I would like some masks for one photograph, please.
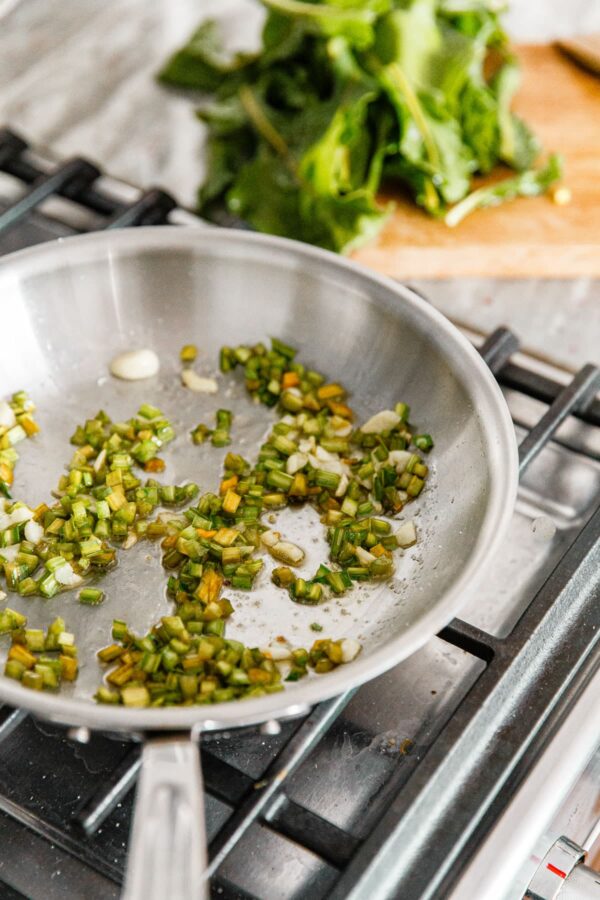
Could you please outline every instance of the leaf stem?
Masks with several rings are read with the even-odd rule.
[[[276,130],[267,117],[264,112],[252,89],[247,85],[242,85],[239,90],[239,94],[240,100],[254,127],[274,150],[283,157],[289,158],[289,149],[287,143],[280,133]]]
[[[419,100],[409,81],[400,66],[396,63],[392,63],[387,68],[398,89],[401,93],[422,137],[425,148],[431,164],[434,169],[439,170],[441,162],[437,146],[422,110]]]

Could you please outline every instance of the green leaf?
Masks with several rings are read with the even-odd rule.
[[[326,196],[312,197],[308,194],[300,194],[301,202],[301,213],[307,226],[313,229],[317,238],[314,242],[327,249],[344,253],[348,253],[373,239],[378,233],[393,209],[392,203],[383,208],[377,204],[369,190],[363,190],[340,196]]]
[[[281,159],[263,144],[256,156],[238,171],[235,181],[227,192],[226,203],[230,212],[246,221],[258,230],[282,236],[291,235],[298,236],[303,229],[298,206],[298,182]]]
[[[223,138],[216,135],[210,136],[207,143],[207,175],[198,193],[199,212],[206,212],[209,205],[220,198],[231,185],[239,172],[252,157],[255,146],[255,138],[250,131],[239,131],[232,140],[230,134]]]
[[[359,191],[344,196],[318,195],[307,189],[299,190],[297,180],[281,158],[263,148],[254,160],[244,167],[226,196],[229,211],[245,220],[258,230],[282,236],[291,237],[340,252],[346,252],[375,236],[391,209],[383,209],[377,205],[368,191]]]
[[[384,65],[395,63],[399,66],[415,92],[439,93],[450,107],[454,105],[459,94],[469,77],[469,71],[479,51],[478,42],[465,36],[439,19],[436,14],[437,3],[433,0],[415,0],[410,6],[392,12],[378,20],[374,50]]]
[[[374,26],[377,16],[391,7],[391,0],[360,0],[353,2],[312,3],[305,0],[262,0],[263,4],[271,10],[283,15],[299,19],[307,29],[326,38],[344,37],[356,48],[364,50],[374,43]]]
[[[516,169],[523,170],[532,165],[540,150],[540,144],[530,130],[521,119],[511,112],[510,107],[514,96],[520,84],[520,72],[518,64],[513,60],[509,60],[500,67],[493,80],[491,86],[497,99],[500,134],[500,143],[499,158]]]
[[[383,176],[399,177],[420,206],[433,215],[443,216],[450,204],[459,204],[447,215],[451,225],[473,208],[542,188],[546,175],[524,171],[522,179],[469,195],[472,173],[491,171],[498,161],[528,171],[539,147],[528,129],[509,109],[518,83],[518,71],[508,49],[494,0],[261,0],[267,9],[260,52],[254,56],[224,52],[216,23],[206,22],[167,64],[159,77],[167,84],[200,89],[212,94],[197,112],[209,131],[206,181],[199,192],[199,206],[205,215],[222,216],[224,207],[259,230],[303,240],[344,252],[375,234],[390,210],[379,207],[376,197]],[[500,53],[501,65],[489,83],[484,68],[491,48]]]
[[[469,148],[463,143],[460,127],[457,121],[449,117],[445,118],[435,116],[426,112],[431,130],[437,145],[440,156],[440,164],[433,177],[440,195],[446,203],[452,203],[462,198],[469,189],[471,176],[475,168],[475,163]]]
[[[423,93],[417,95],[399,67],[393,63],[380,71],[381,82],[398,115],[400,134],[398,158],[392,158],[386,167],[387,173],[399,177],[414,189],[416,201],[433,214],[439,214],[445,202],[454,202],[462,197],[469,189],[471,174],[475,167],[473,157],[467,146],[463,143],[459,123],[450,116],[446,115],[434,96]]]
[[[354,84],[346,88],[340,98],[332,118],[322,136],[312,144],[303,156],[300,163],[299,172],[302,182],[309,183],[316,194],[334,195],[358,189],[364,182],[367,174],[371,144],[369,131],[365,128],[369,104],[376,98],[375,91],[365,90],[362,85]]]
[[[464,140],[475,157],[480,172],[487,173],[495,166],[499,158],[500,144],[500,129],[498,121],[498,111],[496,97],[485,83],[470,82],[465,87],[461,97],[461,124]]]
[[[431,56],[440,50],[442,42],[442,35],[435,16],[435,0],[416,0],[412,4],[389,13],[378,20],[375,32],[376,36],[374,50],[383,65],[398,64],[415,88],[428,86],[427,70]]]
[[[158,75],[158,80],[167,85],[210,92],[218,89],[227,76],[251,64],[255,57],[240,53],[230,57],[224,53],[218,23],[212,20],[207,20],[195,32],[188,43],[171,57]]]
[[[476,209],[498,205],[503,202],[519,197],[537,196],[546,192],[553,183],[562,177],[562,158],[556,154],[551,154],[545,167],[535,170],[527,170],[512,178],[506,179],[495,184],[475,190],[452,208],[445,216],[446,224],[453,227],[460,223],[464,218]]]
[[[440,0],[438,7],[438,15],[451,25],[457,31],[470,38],[477,39],[483,28],[488,32],[487,41],[488,45],[503,50],[508,45],[508,37],[501,24],[497,0]]]
[[[260,65],[262,69],[293,56],[299,51],[307,33],[305,21],[289,17],[272,10],[268,14],[263,27],[262,38],[262,52],[260,56]]]

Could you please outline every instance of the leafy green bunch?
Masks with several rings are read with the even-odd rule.
[[[544,169],[530,169],[541,148],[528,127],[509,108],[519,84],[519,70],[498,17],[496,0],[262,0],[268,9],[259,53],[227,55],[222,48],[218,24],[207,20],[169,61],[158,76],[163,83],[210,94],[197,113],[208,126],[208,173],[199,193],[199,212],[210,218],[223,207],[258,230],[291,237],[345,253],[375,236],[392,207],[378,203],[377,192],[383,179],[399,182],[425,211],[455,225],[471,210],[517,196],[542,193],[560,174],[560,160],[553,155]],[[521,174],[470,193],[472,176],[489,173],[500,162]]]

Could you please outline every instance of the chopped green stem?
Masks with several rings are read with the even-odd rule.
[[[537,196],[546,192],[553,183],[562,176],[562,160],[558,155],[554,154],[549,157],[547,165],[543,169],[525,171],[514,177],[474,190],[452,208],[445,216],[445,221],[448,226],[455,227],[468,215],[476,209],[496,205],[502,202],[521,196]]]
[[[102,602],[104,598],[104,594],[102,590],[87,588],[80,591],[79,596],[79,602],[83,604],[92,605],[96,605]]]
[[[258,651],[225,638],[226,622],[235,610],[223,590],[251,590],[265,562],[258,555],[263,546],[283,564],[273,569],[272,578],[297,604],[316,605],[350,590],[355,582],[387,578],[393,573],[393,551],[415,543],[415,529],[406,528],[398,540],[388,519],[423,490],[429,471],[418,451],[429,451],[434,442],[425,432],[412,437],[407,425],[409,409],[403,403],[368,420],[385,426],[350,432],[353,415],[343,387],[295,361],[295,348],[274,339],[270,350],[263,345],[222,348],[220,365],[229,372],[241,365],[249,394],[268,407],[277,406],[280,417],[262,446],[255,466],[234,452],[224,454],[224,471],[218,492],[199,495],[197,485],[165,485],[151,478],[143,482],[134,467],[160,472],[164,467],[157,450],[174,437],[174,430],[158,408],[144,403],[135,418],[114,424],[103,411],[77,428],[72,439],[76,448],[68,471],[59,481],[56,504],[32,510],[5,497],[0,505],[0,548],[12,548],[9,560],[0,561],[9,588],[26,597],[36,593],[48,599],[115,564],[119,544],[126,548],[139,539],[160,539],[168,575],[167,590],[177,614],[163,617],[144,637],[134,635],[123,620],[113,621],[113,643],[99,651],[99,660],[112,666],[97,701],[134,707],[217,702],[281,690],[283,679],[292,681],[305,676],[310,665],[319,674],[353,658],[361,647],[354,641],[317,641],[311,650]],[[54,689],[77,673],[73,638],[58,619],[46,633],[25,627],[19,614],[6,610],[0,617],[0,630],[21,635],[7,662],[7,674],[33,689]],[[310,579],[288,567],[303,565],[304,551],[271,528],[267,535],[263,517],[276,509],[309,502],[316,508],[324,524],[335,569],[322,565]],[[222,408],[215,413],[215,430],[198,425],[197,438],[228,443],[233,415]],[[100,588],[83,585],[79,591],[80,603],[94,606],[105,598]],[[158,507],[187,503],[197,497],[193,506],[178,514],[152,518]],[[12,449],[4,446],[1,459],[13,460]],[[60,652],[60,663],[50,656],[34,657],[39,653]],[[281,672],[277,662],[285,658],[289,670]]]

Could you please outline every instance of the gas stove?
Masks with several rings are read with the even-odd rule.
[[[519,352],[518,338],[505,328],[486,336],[466,330],[504,389],[520,445],[521,487],[511,529],[478,593],[454,621],[410,659],[357,690],[323,704],[292,721],[208,736],[201,745],[213,896],[225,898],[441,898],[520,898],[531,881],[531,897],[556,897],[556,884],[592,876],[582,865],[582,843],[590,850],[596,839],[600,788],[600,722],[594,730],[594,690],[600,678],[600,411],[598,370],[589,365],[574,374]],[[4,706],[0,710],[0,896],[52,900],[66,897],[117,898],[122,884],[139,756],[137,744],[114,737],[52,726]],[[59,161],[7,129],[0,131],[0,253],[84,231],[144,224],[203,224],[159,187],[142,191],[107,176],[86,159]]]

